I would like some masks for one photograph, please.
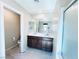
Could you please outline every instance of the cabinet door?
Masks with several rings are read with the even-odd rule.
[[[28,38],[28,39],[27,43],[28,47],[32,47],[32,43],[31,39]]]
[[[48,51],[52,51],[53,49],[53,47],[52,40],[48,40],[46,44],[46,50]]]
[[[37,39],[38,43],[37,41],[37,47],[38,49],[42,49],[42,40],[41,39]]]
[[[33,42],[31,43],[33,48],[37,48],[38,41],[36,40],[38,39],[32,39],[31,41]]]
[[[52,47],[53,43],[52,45],[52,40],[42,40],[42,49],[46,51],[50,51],[50,53],[53,49],[52,50],[53,45]]]

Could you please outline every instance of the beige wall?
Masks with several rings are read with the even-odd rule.
[[[16,45],[17,43],[17,41],[20,35],[20,15],[17,14],[10,10],[5,8],[4,11],[4,19],[5,33],[5,41],[6,49],[8,49]]]

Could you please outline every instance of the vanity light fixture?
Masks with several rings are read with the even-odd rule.
[[[33,0],[36,2],[41,2],[38,0]]]

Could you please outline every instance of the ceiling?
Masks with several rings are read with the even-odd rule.
[[[39,3],[37,0],[36,2],[33,0],[15,0],[15,1],[28,11],[28,12],[32,14],[43,13],[47,13],[52,12],[55,7],[56,3],[57,0],[39,0]]]
[[[61,7],[65,7],[73,0],[37,0],[37,2],[36,2],[33,0],[14,0],[25,9],[26,9],[27,13],[28,11],[29,13],[35,15],[33,14],[46,13],[52,13],[52,12],[57,15],[57,14],[59,11],[58,10],[60,4]],[[39,2],[38,3],[38,1],[39,1]]]
[[[58,0],[58,1],[61,6],[61,7],[65,7],[73,0]]]
[[[68,4],[73,0],[57,0],[55,7],[52,14],[53,14],[53,17],[58,17],[62,7],[63,8],[64,8],[68,6]]]
[[[39,2],[34,2],[34,0],[15,0],[19,5],[23,7],[26,11],[30,13],[34,19],[39,19],[37,18],[41,19],[39,18],[44,18],[44,19],[50,16],[52,17],[53,21],[54,28],[57,28],[56,27],[58,23],[60,12],[62,7],[66,7],[72,0],[39,0]],[[55,30],[56,30],[57,29],[55,29]]]

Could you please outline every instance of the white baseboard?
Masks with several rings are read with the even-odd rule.
[[[12,46],[11,47],[6,49],[6,52],[16,47],[18,44],[16,44]]]

